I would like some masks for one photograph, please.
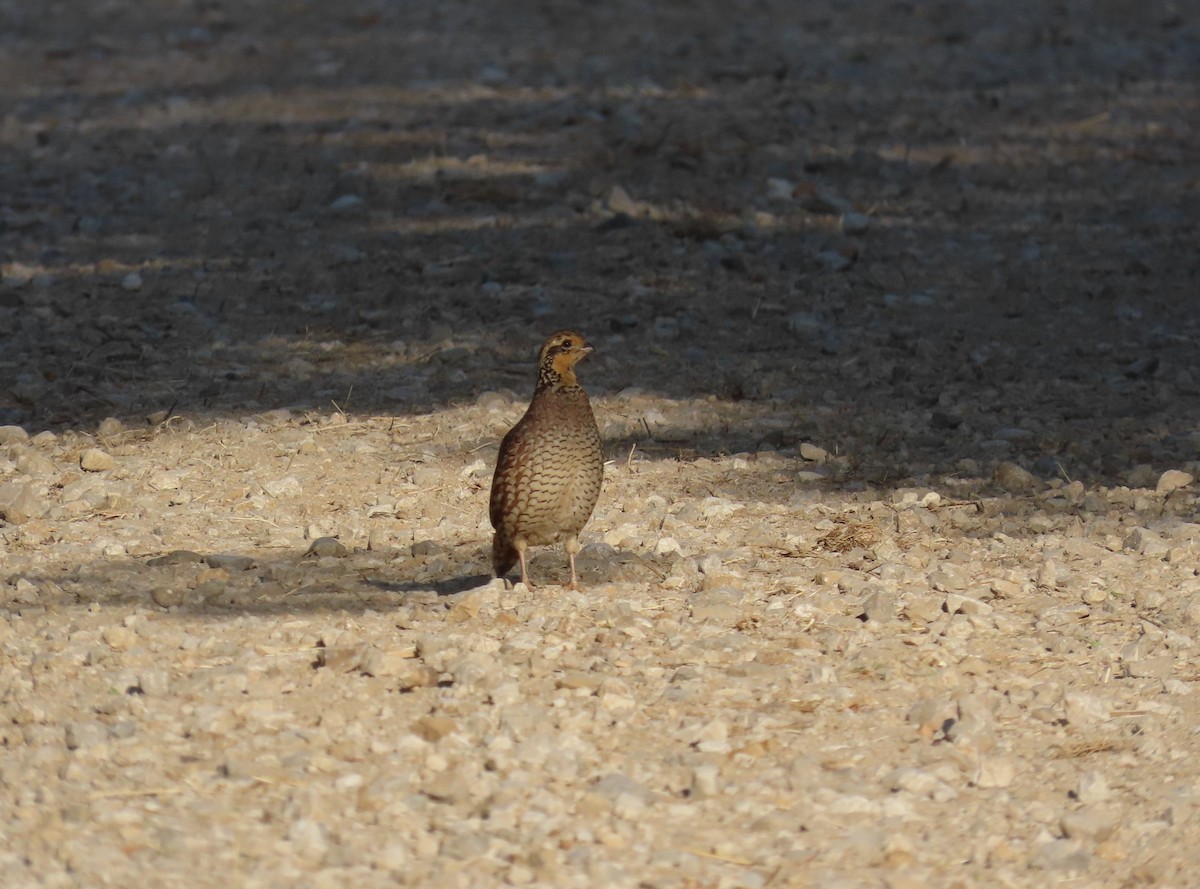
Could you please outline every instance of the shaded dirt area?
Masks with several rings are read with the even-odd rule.
[[[1200,262],[1200,17],[1188,3],[584,3],[0,2],[0,859],[6,885],[601,886],[1179,886],[1197,883],[1196,634],[1200,619]],[[528,403],[537,344],[560,326],[582,330],[597,348],[582,368],[611,461],[580,560],[584,591],[565,591],[562,550],[536,553],[533,590],[488,581],[486,497],[498,440]]]

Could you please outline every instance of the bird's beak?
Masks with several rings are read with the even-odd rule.
[[[595,348],[589,343],[585,341],[580,348],[581,353],[585,356],[593,352]]]

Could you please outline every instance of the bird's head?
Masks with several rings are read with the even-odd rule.
[[[541,349],[539,361],[539,384],[572,386],[577,384],[574,372],[575,364],[592,352],[593,348],[581,334],[568,330],[562,330],[554,333],[546,340]]]

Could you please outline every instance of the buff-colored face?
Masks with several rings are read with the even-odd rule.
[[[593,351],[593,348],[582,335],[572,331],[559,331],[552,335],[542,347],[540,362],[542,366],[549,364],[557,374],[566,376],[577,362]]]

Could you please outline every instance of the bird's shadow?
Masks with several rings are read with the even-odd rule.
[[[469,574],[432,581],[395,581],[372,578],[366,580],[367,585],[382,592],[395,593],[434,592],[439,596],[450,596],[486,586],[493,580],[492,574]]]
[[[423,568],[431,562],[438,568],[432,575],[425,570],[423,579],[384,578],[376,576],[363,579],[375,591],[394,594],[405,594],[434,592],[439,596],[452,596],[487,586],[495,577],[490,573],[478,573],[480,558],[463,558],[464,544],[458,543],[425,544],[421,551]],[[645,581],[660,580],[670,571],[671,559],[615,548],[603,543],[596,542],[584,547],[576,562],[580,581],[589,587],[609,581]],[[529,558],[529,573],[536,587],[557,587],[566,585],[568,577],[567,562],[561,546],[537,547]],[[519,581],[519,572],[514,570],[505,578],[506,586]],[[406,567],[401,564],[395,567],[401,573]]]

